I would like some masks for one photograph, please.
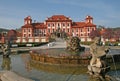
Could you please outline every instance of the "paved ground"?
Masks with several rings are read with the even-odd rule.
[[[40,49],[53,48],[66,48],[66,44],[67,45],[65,40],[58,38],[57,37],[56,42],[52,42],[45,45],[44,45],[37,47],[32,47],[29,49]],[[80,45],[87,48],[89,48],[89,46],[85,45]]]
[[[58,39],[57,37],[56,42],[51,42],[47,44],[37,47],[32,47],[29,49],[40,49],[53,48],[66,48],[66,42],[63,40],[59,38]]]

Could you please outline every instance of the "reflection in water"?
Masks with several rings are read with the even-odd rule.
[[[48,64],[47,63],[45,64],[35,61],[31,59],[30,59],[29,55],[25,54],[27,55],[21,55],[22,59],[24,61],[25,69],[26,67],[27,71],[31,71],[33,69],[39,70],[40,71],[41,70],[45,72],[55,73],[64,74],[76,74],[74,75],[85,74],[87,71],[87,67],[85,66],[81,66],[83,65],[79,66],[69,65],[64,64],[58,65],[60,64],[56,65]]]
[[[24,60],[25,67],[28,72],[32,70],[31,66],[30,65],[30,61],[29,63],[30,58],[28,54],[23,54],[21,55],[23,62]]]
[[[11,58],[9,57],[3,57],[1,68],[4,70],[10,70],[11,68]]]
[[[24,61],[25,69],[26,67],[27,71],[31,71],[32,69],[41,70],[47,72],[53,73],[68,74],[72,74],[73,73],[78,75],[81,74],[86,74],[87,70],[87,66],[86,65],[82,65],[82,64],[78,66],[73,65],[61,64],[60,65],[58,64],[54,65],[56,64],[51,64],[43,63],[36,61],[32,60],[29,55],[30,54],[25,54],[21,55],[22,59]],[[117,67],[118,71],[120,69],[120,65],[118,62]],[[111,67],[111,70],[114,70],[113,67],[112,63],[111,65],[110,63]]]
[[[32,80],[33,79],[36,81],[57,81],[59,78],[59,81],[99,81],[97,78],[95,79],[87,75],[89,74],[85,73],[87,72],[87,66],[82,66],[84,65],[79,66],[75,66],[59,65],[45,64],[35,61],[31,60],[29,54],[23,54],[21,55],[22,59],[22,62],[26,69],[29,73],[30,74],[29,76],[33,75],[32,76]],[[108,73],[111,74],[112,76],[114,75],[110,73],[112,72]],[[111,67],[112,69],[112,64]],[[117,80],[112,80],[115,81]],[[119,63],[118,65],[120,65]],[[113,72],[114,74],[114,71]],[[36,80],[37,79],[39,80]]]
[[[47,72],[53,73],[66,74],[74,74],[75,75],[84,74],[88,71],[87,70],[86,66],[78,66],[70,65],[72,66],[66,65],[58,65],[46,64],[42,64],[42,63],[31,60],[30,61],[30,67],[32,67],[34,69],[41,70]]]

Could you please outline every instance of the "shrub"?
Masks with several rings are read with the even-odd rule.
[[[87,45],[89,45],[93,43],[94,42],[89,42],[91,41],[87,42],[89,41],[85,42],[80,42],[80,44]]]

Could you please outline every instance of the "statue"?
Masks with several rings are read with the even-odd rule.
[[[76,51],[74,52],[84,51],[85,48],[80,46],[80,39],[78,37],[74,36],[75,37],[72,37],[68,43],[67,48],[68,51]]]
[[[90,65],[88,65],[88,70],[89,74],[96,77],[100,79],[100,81],[104,81],[105,79],[106,73],[110,70],[110,66],[108,66],[104,59],[105,59],[106,55],[106,54],[109,50],[110,49],[104,46],[100,46],[101,38],[100,37],[96,37],[93,44],[90,45],[90,52],[92,55],[92,59],[90,61]]]
[[[3,57],[9,57],[9,56],[11,52],[10,46],[10,42],[8,40],[7,43],[2,45],[1,48],[3,53]]]

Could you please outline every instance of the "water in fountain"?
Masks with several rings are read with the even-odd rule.
[[[110,54],[112,58],[115,71],[115,78],[119,81],[120,81],[120,78],[119,78],[116,65],[115,60],[111,52],[111,50],[109,50],[108,54],[109,52],[109,56]]]

